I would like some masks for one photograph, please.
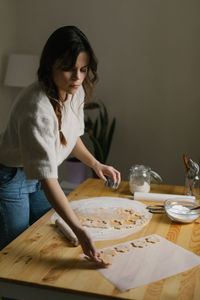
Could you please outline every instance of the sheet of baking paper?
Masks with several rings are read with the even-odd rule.
[[[139,200],[152,201],[156,201],[163,202],[167,199],[176,198],[177,202],[179,200],[183,200],[191,202],[194,202],[196,198],[195,196],[180,195],[172,194],[167,194],[151,193],[135,192],[134,195],[134,200]]]
[[[95,228],[84,226],[85,230],[88,231],[94,241],[103,240],[112,240],[122,238],[139,231],[140,230],[149,223],[153,215],[146,209],[146,205],[140,202],[124,198],[116,197],[106,197],[93,197],[74,201],[70,202],[71,206],[75,213],[81,211],[88,214],[88,217],[93,213],[99,209],[108,210],[112,212],[113,209],[121,208],[126,209],[132,209],[137,211],[144,216],[143,222],[139,223],[139,219],[137,224],[131,228],[119,229],[111,228]],[[59,214],[54,213],[51,218],[51,222],[54,223],[56,219],[60,219]]]
[[[101,274],[121,291],[121,292],[160,280],[188,270],[200,264],[200,257],[169,241],[157,235],[153,235],[159,237],[160,241],[154,244],[149,243],[148,247],[140,248],[131,247],[131,252],[122,253],[118,253],[112,265],[107,268],[102,268],[98,270]],[[138,239],[139,240],[144,240],[146,238]]]

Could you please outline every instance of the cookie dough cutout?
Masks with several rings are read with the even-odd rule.
[[[153,244],[161,241],[160,240],[158,237],[154,236],[149,236],[151,237],[147,237],[145,240],[149,243],[153,243]]]
[[[82,225],[86,227],[101,228],[107,228],[109,227],[105,221],[93,220],[88,220],[90,221],[85,221],[81,222]]]
[[[147,246],[147,242],[142,240],[137,240],[135,241],[134,241],[131,243],[133,247],[142,248],[146,247]]]
[[[145,224],[147,220],[145,216],[132,208],[128,209],[119,208],[109,209],[106,210],[102,208],[98,208],[97,210],[88,212],[89,211],[84,211],[80,210],[79,212],[76,208],[75,212],[80,221],[83,226],[87,227],[105,229],[110,229],[112,228],[118,230],[122,229],[123,230],[134,228]]]
[[[117,252],[126,253],[124,252],[129,252],[131,248],[130,245],[119,245],[115,247],[115,249]]]
[[[118,219],[115,219],[110,221],[110,225],[115,225],[117,228],[117,226],[122,225],[122,221]]]
[[[107,255],[115,256],[117,254],[115,250],[116,249],[110,248],[108,248],[103,250],[99,253],[103,253]]]
[[[100,254],[99,258],[102,262],[104,265],[109,266],[107,265],[112,265],[114,261],[114,256],[110,254],[105,253],[107,252],[101,251]]]

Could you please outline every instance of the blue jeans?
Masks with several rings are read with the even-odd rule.
[[[40,183],[38,180],[27,180],[24,172],[23,168],[8,167],[0,164],[0,250],[3,248],[19,235],[44,214],[48,211],[51,207],[45,196]]]

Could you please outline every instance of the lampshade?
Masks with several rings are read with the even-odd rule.
[[[39,56],[35,55],[10,54],[8,62],[7,70],[4,83],[6,86],[21,87],[25,87],[32,83],[36,80],[37,76],[36,75],[39,64]]]

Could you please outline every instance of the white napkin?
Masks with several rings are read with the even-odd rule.
[[[151,193],[135,192],[134,195],[134,200],[138,200],[153,201],[163,201],[163,203],[166,199],[177,198],[176,200],[185,200],[190,202],[194,202],[196,198],[195,196],[178,195],[174,194],[167,194]]]

